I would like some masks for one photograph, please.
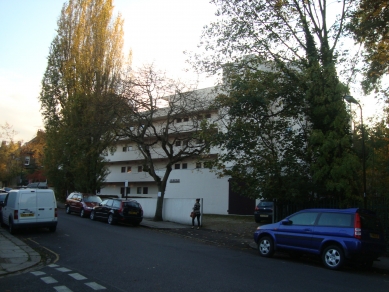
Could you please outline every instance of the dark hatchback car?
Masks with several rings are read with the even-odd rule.
[[[262,221],[272,221],[273,216],[273,212],[274,204],[272,201],[262,201],[258,203],[255,209],[254,214],[255,221],[256,223],[260,223]]]
[[[275,251],[288,251],[290,255],[295,257],[304,254],[312,254],[320,256],[325,267],[335,270],[340,269],[346,260],[356,260],[363,264],[364,267],[371,267],[374,260],[386,253],[386,247],[382,225],[379,219],[374,212],[368,210],[355,208],[348,209],[308,209],[300,211],[287,217],[279,222],[258,227],[254,235],[254,239],[258,246],[259,254],[264,257],[271,257]]]
[[[68,214],[72,212],[79,213],[81,217],[85,217],[89,216],[91,211],[94,207],[99,205],[102,201],[100,197],[94,194],[81,193],[77,192],[73,192],[67,197],[65,205],[67,215]]]
[[[141,205],[136,200],[130,199],[122,199],[119,198],[115,199],[106,199],[92,210],[90,215],[90,219],[95,220],[99,220],[106,221],[110,224],[115,224],[121,222],[131,223],[134,225],[139,225],[143,219],[143,210]]]

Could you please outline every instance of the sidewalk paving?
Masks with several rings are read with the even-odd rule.
[[[0,227],[0,278],[6,275],[25,270],[39,264],[41,262],[41,258],[40,254],[13,235],[9,234],[8,230]],[[169,230],[184,230],[182,229],[192,230],[188,225],[184,225],[172,222],[164,221],[159,222],[144,218],[140,226],[149,228]],[[389,273],[389,257],[381,257],[380,261],[374,262],[373,267],[378,269],[387,271]],[[205,231],[213,231],[211,226],[208,228],[201,229],[197,232]],[[256,245],[253,241],[250,247],[256,249]]]

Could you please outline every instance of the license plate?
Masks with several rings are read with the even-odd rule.
[[[370,233],[370,237],[375,239],[379,239],[381,237],[379,236],[381,235],[377,234]]]
[[[132,215],[136,215],[138,213],[135,211],[129,211],[128,214]]]
[[[260,215],[260,217],[269,217],[269,215]]]
[[[23,213],[22,212],[21,217],[33,217],[34,215],[34,213]]]

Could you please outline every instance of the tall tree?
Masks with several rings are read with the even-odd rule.
[[[118,131],[118,136],[124,141],[129,141],[137,144],[140,156],[143,160],[143,171],[147,172],[157,184],[159,193],[154,220],[159,221],[163,220],[162,211],[165,192],[169,176],[175,164],[184,161],[200,159],[207,160],[207,156],[201,157],[201,155],[206,154],[210,146],[211,135],[215,134],[216,130],[214,123],[205,117],[212,113],[209,96],[206,91],[195,91],[179,82],[168,78],[165,74],[154,69],[153,65],[147,65],[137,71],[123,83],[123,90],[122,95],[128,104],[121,119],[122,124]]]
[[[42,81],[42,90],[40,95],[41,107],[45,124],[47,139],[46,158],[45,165],[48,177],[62,195],[67,190],[76,190],[84,192],[94,192],[98,190],[107,173],[101,154],[106,150],[115,138],[112,129],[115,125],[116,117],[120,102],[117,96],[119,80],[122,64],[123,22],[120,15],[112,20],[112,13],[113,9],[112,0],[71,0],[64,4],[58,23],[57,35],[52,42],[48,59],[48,65]]]
[[[236,65],[224,66],[226,83],[231,87],[228,94],[219,95],[217,101],[221,108],[227,108],[227,115],[223,117],[226,131],[219,132],[214,142],[221,146],[222,150],[218,157],[219,167],[233,163],[231,167],[224,168],[224,173],[233,177],[235,182],[245,182],[233,185],[241,195],[258,198],[259,194],[268,199],[299,199],[314,191],[313,183],[309,175],[309,155],[307,139],[309,127],[303,116],[303,103],[300,98],[302,93],[293,80],[281,72],[262,71],[258,70],[234,71]],[[255,60],[251,58],[249,65],[253,65]],[[238,68],[242,68],[241,63]]]
[[[0,181],[3,186],[15,186],[20,184],[20,179],[22,176],[24,170],[23,167],[23,160],[21,154],[21,145],[22,141],[14,141],[14,137],[17,133],[12,126],[7,123],[3,124],[5,125],[0,125],[0,139],[1,143],[0,148]],[[19,181],[16,179],[19,178]]]
[[[252,71],[268,71],[277,72],[293,81],[295,89],[291,90],[296,94],[285,95],[285,87],[277,88],[278,82],[265,84],[269,90],[258,91],[251,90],[252,98],[258,102],[265,99],[283,102],[286,108],[293,106],[293,102],[288,102],[289,98],[299,99],[300,110],[308,126],[307,144],[303,146],[307,152],[302,163],[309,165],[309,177],[315,187],[311,192],[318,196],[326,196],[351,197],[356,194],[356,186],[358,162],[352,150],[351,135],[348,116],[342,96],[349,90],[340,83],[337,73],[338,56],[344,56],[347,52],[340,49],[341,38],[344,34],[346,17],[353,7],[352,1],[342,0],[335,6],[329,6],[325,0],[308,1],[298,0],[275,1],[269,0],[215,0],[211,1],[218,7],[217,15],[222,19],[205,27],[202,42],[206,50],[213,52],[209,58],[200,55],[197,65],[201,69],[215,74],[227,63],[237,64],[239,71],[244,72],[248,68]],[[227,84],[228,92],[235,95],[238,105],[246,102],[245,92]],[[241,60],[248,55],[253,57],[253,66]],[[330,7],[332,15],[338,15],[332,23],[328,19]],[[276,143],[287,143],[280,147],[285,149],[289,142],[280,138]],[[256,128],[261,129],[264,121],[256,121]],[[248,146],[241,150],[248,155],[252,149]],[[288,167],[279,165],[282,176]],[[246,116],[246,112],[241,111],[241,122]],[[267,64],[268,70],[261,68],[260,64]],[[281,150],[277,156],[287,158]],[[238,138],[242,138],[237,127],[236,131]],[[256,181],[253,171],[250,179]],[[301,157],[295,156],[294,161],[299,161]],[[258,80],[268,82],[261,76]],[[288,118],[293,118],[291,110]],[[300,135],[300,130],[293,134]],[[262,144],[262,148],[266,149],[266,145]],[[247,84],[251,79],[245,79]],[[303,171],[300,175],[306,175]],[[276,183],[273,188],[277,188]]]
[[[359,0],[358,3],[358,9],[353,13],[353,17],[349,27],[356,41],[363,44],[365,48],[365,52],[364,57],[366,66],[365,67],[365,79],[363,82],[363,87],[367,93],[380,88],[380,82],[383,76],[388,75],[389,65],[389,56],[388,52],[389,44],[389,3],[385,0]]]

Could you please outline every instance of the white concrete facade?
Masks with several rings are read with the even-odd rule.
[[[195,198],[202,198],[204,203],[203,212],[207,214],[228,214],[228,209],[229,187],[228,177],[218,178],[217,174],[204,167],[205,160],[195,157],[180,162],[174,165],[169,177],[165,193],[165,199],[190,199],[194,201]],[[100,193],[104,195],[116,195],[121,197],[125,196],[125,186],[127,186],[127,197],[144,198],[158,198],[158,188],[152,177],[148,173],[143,171],[143,157],[138,148],[137,144],[130,141],[122,141],[116,145],[116,152],[107,154],[106,158],[109,171],[105,184]],[[161,149],[153,148],[152,153],[155,158],[153,162],[159,176],[162,177],[165,172],[166,161],[165,154]],[[185,133],[187,128],[192,129],[190,120],[181,119],[175,126],[179,133]],[[209,111],[203,118],[213,124],[219,115],[215,112],[211,113]],[[163,125],[163,113],[156,118],[155,122]],[[217,155],[219,149],[213,148],[209,154],[213,155]],[[204,92],[204,96],[210,93],[212,89],[205,89],[198,92]],[[176,145],[173,152],[180,151],[181,145]]]

